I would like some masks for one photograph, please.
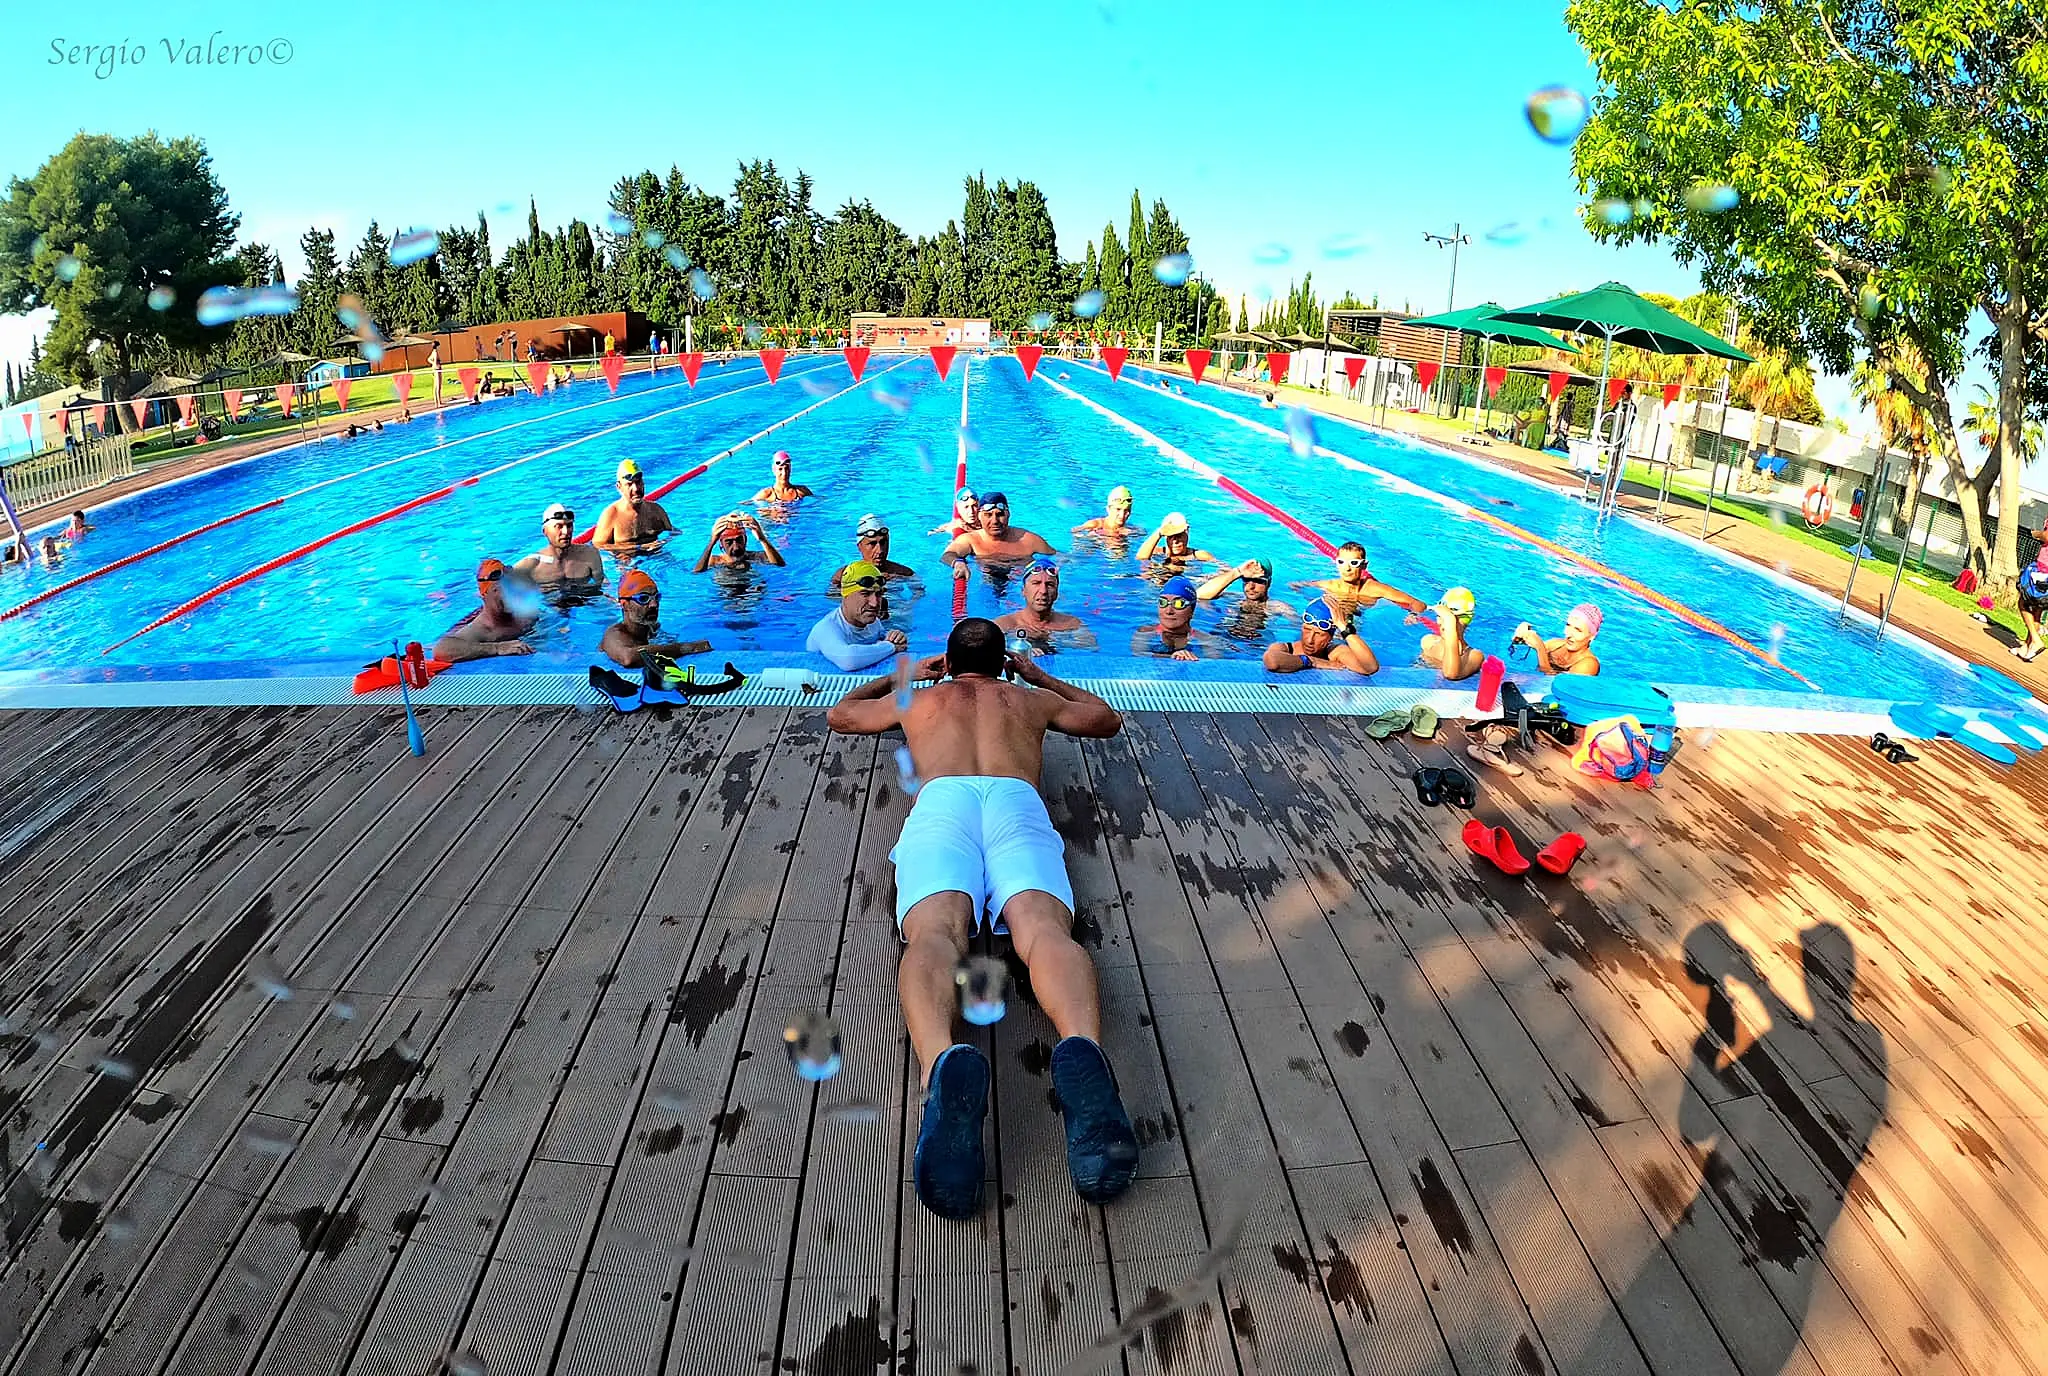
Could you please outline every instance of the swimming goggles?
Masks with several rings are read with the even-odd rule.
[[[506,571],[501,568],[486,574],[479,575],[477,581],[481,583],[500,583],[505,579]]]
[[[1161,596],[1158,600],[1159,607],[1177,610],[1191,608],[1195,603],[1191,600],[1183,597],[1173,596]]]
[[[559,522],[573,526],[575,519],[573,511],[565,510],[557,512],[548,519],[552,522]]]
[[[869,575],[843,581],[841,587],[843,596],[849,588],[862,592],[875,592],[882,591],[886,585],[882,578]]]
[[[1353,558],[1340,556],[1335,559],[1336,566],[1341,568],[1350,567],[1363,568],[1367,566],[1367,561],[1362,558]]]
[[[658,592],[649,591],[634,594],[621,596],[620,601],[625,602],[631,602],[637,605],[644,606],[650,605],[658,601],[660,596]]]
[[[1006,502],[980,504],[979,511],[983,513],[995,511],[1007,514],[1009,509]]]
[[[1027,572],[1042,572],[1058,579],[1060,570],[1056,561],[1046,556],[1040,555],[1033,558]]]
[[[1318,630],[1332,634],[1337,634],[1341,627],[1337,622],[1304,614],[1302,618],[1302,624],[1305,628]]]
[[[881,527],[870,531],[862,532],[857,535],[857,542],[863,543],[873,539],[888,537],[889,531],[888,527]]]

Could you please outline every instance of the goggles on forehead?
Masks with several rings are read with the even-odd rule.
[[[575,519],[573,511],[563,510],[555,513],[548,518],[549,522],[556,522],[573,525]]]
[[[1339,624],[1333,620],[1314,616],[1310,614],[1304,614],[1302,618],[1302,624],[1305,628],[1318,630],[1335,635],[1339,629]]]
[[[479,574],[477,580],[480,584],[487,583],[495,584],[500,583],[505,579],[506,573],[505,569],[499,568],[483,574]]]
[[[885,587],[884,579],[870,575],[866,575],[858,578],[845,580],[841,586],[843,596],[849,589],[864,593],[882,591]]]

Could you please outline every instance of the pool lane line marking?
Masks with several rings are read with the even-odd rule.
[[[1817,691],[1822,691],[1816,683],[1728,627],[1604,564],[1556,542],[1473,507],[1454,497],[1433,491],[1342,452],[1317,444],[1312,448],[1315,453],[1381,479],[1401,491],[1427,499],[1459,515],[1470,517],[1578,566],[1667,611],[1685,623],[1718,638]],[[1163,395],[1233,421],[1256,432],[1286,441],[1285,432],[1168,389]],[[1077,365],[1103,372],[1076,359]],[[1161,389],[1146,388],[1148,394]]]
[[[760,387],[774,385],[766,380],[704,397],[605,428],[476,473],[301,546],[219,584],[100,651],[103,656],[159,628],[222,595],[339,540],[408,513],[503,472],[592,440]]]
[[[325,479],[249,507],[126,556],[100,568],[78,575],[0,612],[0,622],[11,620],[60,594],[165,551],[184,542],[275,507],[297,497],[427,455],[438,454],[467,443],[527,426],[663,391],[684,384],[676,382],[637,391],[626,396],[615,395],[564,410],[531,417],[444,443],[415,450],[351,472]],[[711,394],[715,397],[732,394],[723,391]]]
[[[702,461],[682,474],[647,493],[645,499],[656,500],[671,493],[685,483],[704,473],[714,464],[834,400],[865,385],[862,381],[857,380],[847,386],[776,422]],[[574,543],[591,543],[596,528],[595,524],[574,537]],[[879,371],[878,376],[903,365],[907,358]]]

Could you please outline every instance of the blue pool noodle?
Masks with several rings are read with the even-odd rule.
[[[425,752],[423,734],[410,703],[403,653],[398,642],[394,639],[394,652],[399,668],[399,684],[407,720],[408,732],[408,743],[412,754],[422,758]]]

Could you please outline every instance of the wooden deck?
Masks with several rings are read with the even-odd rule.
[[[1420,808],[1406,777],[1449,745],[1369,742],[1355,719],[1138,716],[1114,742],[1052,745],[1045,784],[1105,993],[1106,1039],[1145,1149],[1139,1184],[1110,1208],[1082,1206],[1067,1183],[1047,1074],[1051,1029],[1023,997],[982,1040],[994,1062],[989,1207],[978,1226],[929,1217],[906,1186],[918,1105],[895,999],[889,848],[907,807],[887,743],[830,737],[815,709],[589,716],[558,708],[432,711],[426,761],[405,754],[402,721],[364,709],[224,709],[0,716],[0,1158],[6,1174],[0,1373],[923,1373],[1998,1373],[2048,1370],[2048,955],[2040,904],[2048,771],[2037,761],[2001,775],[1949,745],[1897,769],[1849,739],[1695,738],[1655,794],[1577,782],[1554,754],[1522,781],[1484,777],[1480,814],[1536,846],[1575,826],[1593,845],[1570,882],[1483,873],[1457,843],[1458,812]],[[782,1030],[815,1008],[842,1025],[845,1070],[816,1088],[791,1073]]]

